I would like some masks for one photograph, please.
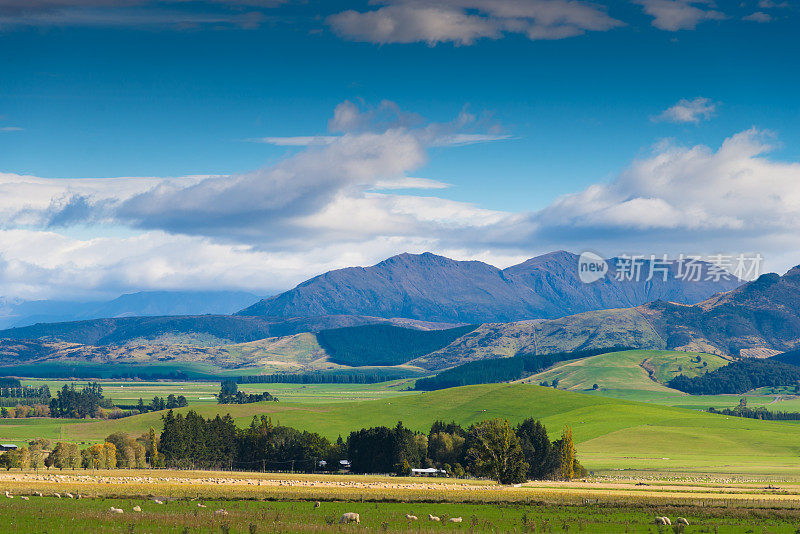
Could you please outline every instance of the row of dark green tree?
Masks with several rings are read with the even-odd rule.
[[[774,360],[770,358],[762,359],[747,358],[738,361],[732,362],[711,372],[691,378],[681,374],[669,381],[667,385],[671,388],[695,395],[739,394],[761,387],[795,386],[800,383],[800,367]]]
[[[50,416],[56,418],[89,418],[96,417],[101,408],[113,408],[113,404],[110,400],[103,397],[101,384],[92,382],[79,390],[73,384],[69,385],[64,385],[61,389],[57,391],[57,396],[49,402]]]
[[[218,395],[218,404],[245,404],[266,401],[277,401],[277,398],[266,391],[258,394],[247,394],[238,390],[238,383],[234,380],[226,380],[221,382],[220,391]]]
[[[454,476],[472,475],[492,478],[502,483],[515,483],[530,479],[568,479],[586,474],[577,460],[571,430],[565,427],[560,439],[550,442],[544,425],[533,419],[527,419],[514,428],[504,419],[492,419],[464,428],[454,423],[435,422],[427,434],[413,431],[399,422],[393,427],[375,427],[352,432],[345,441],[341,436],[335,443],[316,433],[273,424],[269,417],[254,418],[250,426],[239,430],[230,415],[206,419],[191,410],[184,416],[170,411],[163,417],[163,429],[158,448],[159,465],[173,468],[303,471],[339,470],[343,461],[349,461],[351,472],[411,474],[412,468],[438,468]]]
[[[139,413],[146,413],[152,411],[156,411],[179,408],[188,406],[188,401],[186,397],[182,395],[169,394],[166,398],[162,397],[156,396],[146,405],[141,397],[134,408]],[[126,407],[120,406],[122,408]]]

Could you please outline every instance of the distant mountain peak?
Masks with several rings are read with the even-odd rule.
[[[547,319],[593,310],[634,306],[658,299],[689,303],[701,301],[718,292],[731,290],[738,285],[738,281],[702,281],[689,283],[676,277],[673,271],[669,280],[656,283],[643,280],[625,282],[610,276],[593,284],[582,284],[577,275],[578,255],[561,250],[538,256],[502,270],[481,261],[460,261],[428,252],[419,254],[405,253],[396,255],[369,267],[338,269],[303,282],[293,289],[260,302],[239,312],[240,315],[287,317],[345,314],[353,314],[387,318],[400,317],[430,321],[461,323],[503,322],[532,319]]]

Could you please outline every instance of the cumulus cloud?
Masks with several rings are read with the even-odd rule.
[[[743,20],[747,21],[763,23],[769,22],[773,20],[772,16],[766,13],[762,12],[755,12],[751,14],[743,17]]]
[[[694,30],[700,22],[714,20],[722,20],[727,18],[725,14],[712,8],[713,2],[709,0],[634,0],[637,4],[641,5],[646,13],[653,17],[652,26],[667,31]]]
[[[661,114],[652,119],[657,122],[661,121],[677,123],[692,123],[697,124],[702,121],[710,119],[714,114],[718,104],[707,98],[702,97],[698,97],[691,100],[687,99],[682,99],[672,106],[663,111]]]
[[[391,116],[347,103],[347,119],[330,127],[354,129],[340,131],[329,144],[304,147],[278,164],[249,173],[227,176],[61,180],[0,173],[0,295],[29,297],[89,291],[213,287],[246,289],[262,293],[279,290],[326,270],[351,265],[369,265],[395,253],[430,251],[462,259],[480,258],[501,266],[547,251],[596,249],[612,255],[623,253],[676,253],[753,252],[783,255],[782,261],[797,262],[796,229],[800,222],[800,163],[772,160],[773,141],[770,133],[752,129],[731,136],[717,148],[661,142],[612,180],[563,196],[537,212],[512,212],[486,209],[477,204],[449,200],[436,194],[448,184],[417,177],[431,150],[444,135],[481,134],[468,130],[480,121],[466,112],[448,123],[407,122],[408,115]],[[83,227],[88,235],[103,235],[107,228],[125,228],[125,232],[104,237],[78,238]]]
[[[601,8],[594,4],[577,0],[445,0],[433,3],[422,0],[382,0],[373,3],[382,7],[365,11],[349,10],[329,16],[327,22],[334,32],[347,39],[384,44],[422,42],[432,45],[449,42],[458,45],[470,45],[483,38],[497,39],[508,33],[522,34],[532,40],[561,39],[583,34],[589,31],[606,31],[625,25],[620,21],[612,18]]]
[[[800,163],[772,161],[767,156],[772,149],[769,133],[752,129],[731,136],[715,151],[706,146],[683,147],[670,143],[659,144],[650,156],[637,160],[615,180],[608,184],[596,184],[578,193],[564,196],[534,216],[540,237],[560,238],[566,230],[577,236],[588,236],[605,241],[624,240],[629,243],[677,243],[683,246],[732,248],[750,246],[763,252],[779,243],[785,243],[800,222]]]

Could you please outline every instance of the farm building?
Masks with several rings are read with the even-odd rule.
[[[411,476],[430,476],[428,477],[437,476],[448,476],[445,470],[433,468],[411,468]]]

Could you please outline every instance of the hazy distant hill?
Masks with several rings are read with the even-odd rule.
[[[258,301],[259,297],[251,293],[235,291],[143,291],[124,295],[110,301],[86,302],[52,301],[48,300],[15,302],[4,301],[0,303],[0,328],[18,327],[47,322],[60,322],[104,318],[144,316],[192,315],[215,314],[230,314]]]
[[[643,275],[638,281],[620,281],[615,278],[620,260],[609,259],[609,276],[591,284],[582,284],[577,273],[578,255],[560,251],[541,256],[502,270],[479,261],[458,261],[429,253],[397,255],[371,267],[354,267],[331,271],[304,282],[291,290],[264,300],[241,311],[238,315],[283,317],[351,314],[384,317],[406,317],[431,321],[472,323],[503,322],[542,318],[556,318],[591,310],[630,307],[660,299],[683,303],[695,303],[719,292],[731,290],[741,283],[737,280],[704,281],[708,265],[704,263],[701,281],[686,281],[677,277],[677,264],[670,264],[666,282],[658,275],[647,281],[650,263],[645,261],[641,267]]]
[[[317,332],[328,329],[375,324],[389,324],[425,330],[431,329],[450,328],[453,324],[436,324],[412,320],[393,320],[381,318],[346,315],[283,319],[276,318],[222,315],[204,315],[200,316],[169,316],[110,318],[58,323],[42,323],[24,327],[0,330],[0,339],[34,340],[38,339],[92,345],[106,345],[132,343],[187,344],[207,346],[235,343],[243,343],[273,337],[286,336],[304,332]]]

